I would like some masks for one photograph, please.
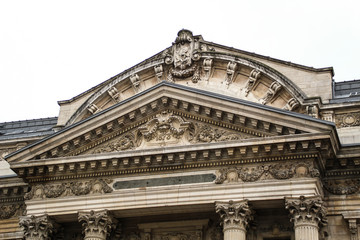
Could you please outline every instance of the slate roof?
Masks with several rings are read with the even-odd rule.
[[[38,119],[26,120],[7,122],[0,123],[0,141],[7,140],[36,137],[45,136],[49,135],[54,133],[53,127],[57,124],[57,117],[52,117],[50,118],[42,118]]]
[[[334,91],[334,98],[329,102],[333,103],[352,102],[356,101],[360,101],[360,79],[358,80],[347,81],[341,82],[335,82],[333,87]]]

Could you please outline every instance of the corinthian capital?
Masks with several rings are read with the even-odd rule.
[[[327,212],[322,200],[320,196],[308,197],[300,196],[300,198],[285,198],[285,207],[290,213],[291,219],[294,223],[295,226],[301,225],[305,225],[309,224],[314,226],[319,227],[326,225],[327,221],[326,216]]]
[[[116,227],[117,221],[116,219],[111,216],[107,210],[102,210],[98,211],[83,211],[78,213],[78,219],[80,223],[82,223],[83,232],[85,236],[83,240],[104,240],[110,235],[111,231],[112,230]]]
[[[20,222],[20,226],[23,228],[25,240],[50,240],[52,235],[55,231],[55,222],[50,219],[48,215],[35,216],[31,215],[32,216],[27,216],[21,217]]]
[[[228,202],[216,202],[216,212],[219,213],[222,221],[223,226],[225,231],[229,229],[240,229],[244,231],[246,231],[246,229],[248,225],[249,219],[250,221],[252,217],[251,214],[252,213],[248,204],[248,200],[237,201],[233,201],[231,200]]]

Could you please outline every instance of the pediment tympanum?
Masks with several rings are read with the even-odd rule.
[[[256,137],[249,134],[243,133],[223,127],[218,127],[212,124],[206,124],[199,121],[195,121],[175,114],[173,111],[167,110],[163,110],[149,118],[147,122],[131,131],[97,146],[92,149],[86,151],[84,154],[94,154],[108,152],[117,152],[129,150],[180,145],[187,145],[201,143],[208,143],[229,141]]]
[[[299,88],[283,75],[270,67],[258,62],[239,56],[236,52],[220,46],[214,47],[209,43],[204,41],[201,36],[194,36],[189,30],[181,30],[171,47],[137,65],[130,70],[122,73],[110,79],[81,105],[67,121],[67,126],[87,118],[92,115],[97,113],[152,87],[162,81],[170,82],[203,90],[278,108],[290,111],[305,113],[311,101],[305,100],[306,96]]]

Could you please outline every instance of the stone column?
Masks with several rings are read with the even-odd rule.
[[[53,236],[56,229],[56,224],[53,220],[52,221],[48,215],[44,215],[36,216],[30,215],[32,216],[25,216],[20,218],[20,225],[23,229],[24,233],[24,239],[27,240],[48,240],[52,239],[51,237]]]
[[[309,197],[300,196],[300,198],[285,198],[285,208],[290,212],[291,220],[294,224],[295,236],[295,240],[319,240],[319,228],[327,223],[326,214],[326,209],[323,204],[323,202],[319,196]]]
[[[350,240],[358,240],[358,234],[357,219],[350,219],[348,220],[350,233],[351,234],[350,236]]]
[[[82,223],[83,232],[84,236],[84,240],[106,240],[106,239],[110,234],[112,230],[116,228],[117,222],[117,220],[111,216],[109,212],[106,210],[101,210],[99,211],[82,211],[78,213],[78,219],[80,223]]]
[[[251,211],[248,205],[248,200],[243,200],[241,201],[217,202],[216,203],[216,212],[219,213],[222,221],[224,237],[224,240],[246,240],[246,230],[248,223],[251,218]]]

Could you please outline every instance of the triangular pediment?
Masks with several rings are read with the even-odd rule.
[[[166,82],[162,82],[154,87],[138,94],[133,97],[82,121],[72,125],[34,144],[28,146],[8,156],[7,161],[12,162],[20,162],[80,155],[85,154],[100,154],[106,152],[122,152],[130,150],[142,150],[175,146],[189,146],[194,147],[198,144],[212,144],[234,142],[246,142],[255,139],[266,141],[274,137],[287,136],[291,137],[309,134],[327,134],[336,141],[333,124],[328,122],[312,118],[305,115],[277,109],[245,101]]]

